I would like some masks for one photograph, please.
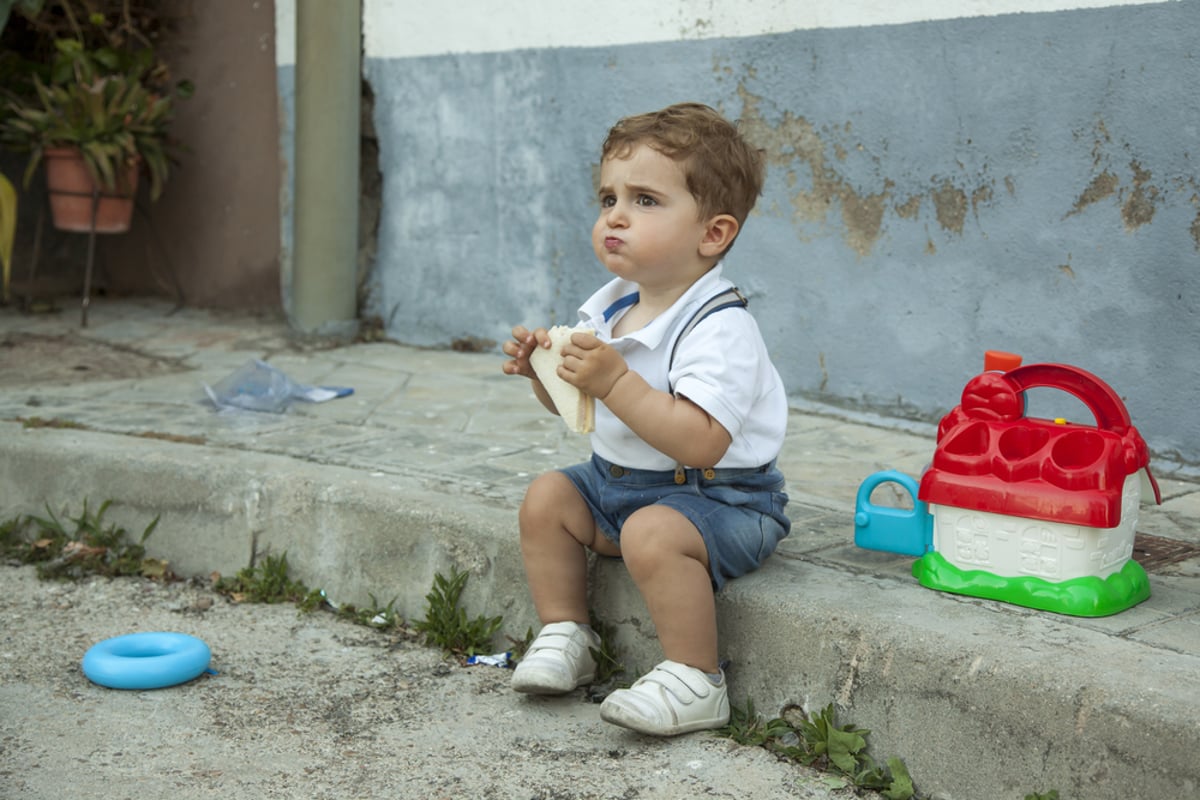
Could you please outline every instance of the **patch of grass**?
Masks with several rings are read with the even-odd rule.
[[[885,764],[877,764],[867,752],[867,741],[870,731],[850,724],[839,724],[832,703],[818,712],[807,713],[797,706],[784,707],[780,717],[768,719],[756,711],[753,702],[748,700],[744,710],[732,705],[730,723],[713,732],[743,745],[764,747],[780,756],[830,773],[830,786],[872,790],[888,800],[921,800],[927,796],[918,794],[904,761],[895,757],[886,759]],[[1058,790],[1026,795],[1024,800],[1060,800]]]
[[[104,516],[113,501],[106,501],[92,514],[85,498],[80,516],[60,519],[47,503],[45,517],[30,515],[0,521],[0,559],[35,565],[40,578],[79,579],[90,575],[113,576],[137,576],[166,580],[177,579],[165,561],[146,557],[145,543],[160,521],[158,516],[146,527],[137,541],[130,541],[126,529],[104,522]],[[369,606],[330,603],[323,590],[312,589],[291,577],[286,553],[279,556],[268,555],[230,578],[214,574],[212,589],[236,602],[295,603],[301,612],[311,612],[327,606],[343,619],[379,630],[399,630],[406,636],[414,635],[395,606],[397,598],[383,605],[371,594]],[[416,629],[428,642],[460,657],[485,651],[503,622],[501,616],[469,619],[459,604],[468,575],[454,570],[448,579],[438,573],[427,597],[426,619],[416,624]],[[524,645],[533,640],[532,631],[528,632]]]
[[[876,764],[866,751],[868,731],[849,724],[838,724],[832,703],[816,713],[806,713],[795,707],[785,709],[781,718],[766,719],[756,712],[752,702],[748,701],[746,709],[731,708],[730,724],[715,732],[742,744],[765,747],[781,756],[834,774],[847,785],[876,791],[889,800],[915,800],[917,795],[907,768],[899,758],[888,758],[885,766]]]
[[[206,437],[200,436],[173,434],[163,433],[151,431],[145,431],[132,434],[138,437],[180,443],[203,445],[207,443]]]
[[[597,666],[593,687],[602,687],[604,696],[616,688],[626,687],[631,683],[623,679],[629,671],[623,661],[614,643],[615,628],[604,622],[593,611],[589,613],[590,625],[600,638],[600,647],[588,648]],[[594,702],[598,702],[604,698],[597,699],[598,693],[590,692]]]
[[[60,519],[47,504],[45,517],[31,515],[19,516],[0,525],[0,554],[24,564],[36,564],[38,576],[47,579],[63,579],[76,580],[89,575],[116,576],[140,576],[167,580],[174,577],[165,561],[146,557],[145,543],[160,521],[157,516],[143,531],[137,541],[131,541],[125,528],[104,521],[104,516],[113,501],[107,500],[92,514],[86,498],[77,518],[65,513],[65,521]]]
[[[310,610],[320,603],[320,590],[311,590],[302,582],[290,578],[286,552],[279,556],[266,555],[260,564],[243,568],[232,578],[219,577],[214,584],[214,590],[227,596],[236,602],[272,603],[292,602]]]
[[[26,429],[44,428],[63,429],[71,429],[88,430],[90,426],[72,421],[58,418],[45,419],[36,416],[27,418],[19,417],[15,420],[22,423],[22,427]]]
[[[490,652],[492,639],[502,624],[501,616],[489,617],[481,616],[471,619],[460,605],[461,596],[469,575],[453,568],[449,579],[439,573],[435,575],[433,586],[426,596],[425,618],[416,622],[414,628],[424,636],[426,641],[457,657],[462,657]]]
[[[382,630],[388,630],[403,627],[404,621],[402,616],[395,608],[396,597],[384,606],[380,606],[374,595],[369,593],[370,606],[359,607],[349,604],[339,605],[336,610],[338,616],[351,621],[357,624]],[[324,592],[320,592],[322,599],[324,599]]]
[[[740,708],[731,704],[729,724],[715,731],[717,735],[729,738],[741,745],[754,746],[765,746],[770,742],[779,741],[792,732],[791,727],[781,718],[767,719],[757,712],[752,700],[748,700],[745,708]]]
[[[329,600],[324,590],[310,588],[303,582],[291,579],[286,552],[278,557],[267,555],[259,565],[243,568],[232,578],[217,577],[213,585],[214,590],[225,595],[235,602],[276,603],[290,602],[296,604],[301,613],[310,613],[322,608],[328,608],[339,617],[359,625],[384,630],[403,628],[404,620],[395,607],[396,598],[381,607],[374,595],[369,593],[370,605],[359,607],[349,604],[335,604]]]

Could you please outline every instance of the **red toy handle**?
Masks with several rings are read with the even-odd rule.
[[[1037,387],[1057,388],[1069,392],[1083,402],[1094,414],[1099,428],[1110,430],[1124,437],[1132,425],[1127,409],[1113,389],[1096,376],[1080,368],[1058,364],[1034,364],[1016,368],[1004,374],[1004,378],[1013,384],[1018,393]]]

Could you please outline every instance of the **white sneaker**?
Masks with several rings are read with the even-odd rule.
[[[720,684],[714,685],[703,671],[678,662],[665,660],[627,689],[617,690],[605,699],[600,708],[601,716],[605,721],[649,735],[670,736],[693,731],[713,729],[727,725],[730,715],[726,682],[723,671]]]
[[[600,646],[600,638],[595,632],[574,622],[557,622],[544,626],[519,662],[512,678],[512,688],[518,692],[534,694],[562,694],[594,681],[596,665],[589,648]]]

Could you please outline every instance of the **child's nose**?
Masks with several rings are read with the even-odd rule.
[[[624,225],[627,219],[627,210],[621,202],[616,201],[604,211],[606,220],[610,226],[619,226]]]

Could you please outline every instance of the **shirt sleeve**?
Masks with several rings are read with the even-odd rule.
[[[733,439],[738,438],[760,392],[764,367],[770,368],[765,346],[752,315],[744,309],[734,308],[715,312],[703,320],[679,343],[669,377],[675,394],[685,397],[701,408],[723,426]]]

